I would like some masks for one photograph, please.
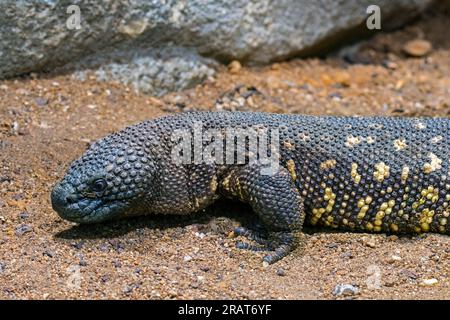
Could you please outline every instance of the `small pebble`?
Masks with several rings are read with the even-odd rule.
[[[283,268],[279,268],[276,270],[276,274],[279,276],[285,276],[286,274],[284,269]]]
[[[422,280],[422,283],[421,281],[420,285],[425,286],[432,286],[437,284],[438,282],[438,280],[434,278],[430,278],[432,279],[426,279]]]
[[[79,265],[82,266],[87,266],[87,261],[83,258],[81,258],[79,262]]]
[[[432,254],[430,257],[430,259],[436,262],[438,262],[440,260],[440,256],[436,254]]]
[[[50,250],[45,250],[42,254],[44,255],[42,256],[46,256],[52,258],[53,258],[54,254],[54,252]]]
[[[341,256],[341,258],[345,258],[350,259],[354,257],[353,253],[349,252],[344,252]]]
[[[399,239],[398,236],[394,235],[391,235],[387,237],[388,240],[393,241],[397,241]]]
[[[333,295],[338,296],[348,296],[355,295],[359,293],[359,289],[357,287],[350,284],[339,284],[334,288],[333,293]]]
[[[338,247],[339,245],[337,243],[333,242],[331,243],[329,243],[325,245],[325,247],[333,249]]]
[[[19,215],[20,218],[23,219],[27,219],[30,215],[27,211],[22,211]]]
[[[123,293],[127,295],[131,293],[134,289],[136,289],[140,287],[140,283],[135,283],[128,285],[123,289]]]
[[[207,272],[211,269],[207,266],[200,266],[200,270],[205,271],[203,272]]]
[[[415,273],[407,269],[404,269],[400,271],[400,274],[409,278],[413,279],[417,279],[418,277],[419,276]]]
[[[403,47],[403,51],[407,54],[414,57],[421,57],[426,55],[430,53],[432,49],[432,46],[430,42],[422,39],[416,39],[414,40],[408,41]]]
[[[82,248],[84,244],[84,241],[78,241],[80,242],[71,243],[71,246],[78,250]]]
[[[228,65],[228,69],[230,73],[235,74],[239,72],[241,70],[242,66],[240,62],[236,60],[234,60]]]
[[[20,236],[24,234],[32,231],[32,227],[26,224],[23,224],[15,228],[15,234]]]
[[[99,250],[103,252],[108,252],[109,250],[109,245],[106,243],[104,243],[99,246]]]
[[[385,60],[383,63],[383,66],[387,68],[387,69],[394,70],[398,68],[398,64],[394,62],[389,60]]]
[[[183,260],[185,261],[183,262],[188,262],[192,260],[192,257],[188,255],[186,255],[187,256],[184,256]]]
[[[48,104],[48,100],[44,98],[39,97],[35,99],[35,101],[37,105],[42,107],[43,106],[47,105]]]
[[[369,241],[365,243],[366,245],[367,246],[371,248],[375,248],[376,247],[376,243],[373,241]]]
[[[195,232],[195,236],[201,239],[203,239],[205,236],[205,234],[203,233]]]
[[[392,255],[390,259],[391,262],[400,261],[403,259],[399,256],[397,255]]]
[[[0,262],[0,274],[4,272],[6,268],[6,265],[2,262]]]

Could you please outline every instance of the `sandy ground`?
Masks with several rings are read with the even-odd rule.
[[[173,112],[198,109],[246,110],[314,114],[361,115],[450,116],[450,18],[441,14],[430,14],[423,19],[401,30],[387,34],[379,34],[357,48],[326,59],[295,60],[260,68],[241,68],[235,64],[220,71],[215,78],[190,90],[157,98],[137,94],[125,86],[111,83],[100,83],[90,79],[80,83],[68,75],[32,75],[18,80],[0,81],[0,298],[57,299],[61,298],[180,299],[192,298],[311,299],[450,299],[450,238],[442,235],[403,237],[381,234],[343,233],[307,228],[301,248],[275,265],[263,268],[260,255],[234,249],[235,239],[227,237],[234,225],[252,223],[254,217],[248,207],[237,203],[219,203],[208,210],[191,217],[144,217],[92,226],[79,226],[62,220],[51,210],[48,193],[73,159],[77,158],[92,141],[127,125]],[[429,55],[416,58],[408,57],[401,51],[406,42],[417,38],[427,39],[434,46]],[[334,295],[333,291],[338,284],[351,284],[359,291],[345,296]]]

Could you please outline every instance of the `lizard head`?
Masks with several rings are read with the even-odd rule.
[[[93,223],[127,215],[131,211],[138,212],[142,199],[149,190],[149,186],[154,175],[154,166],[145,142],[138,134],[119,132],[106,137],[92,144],[83,156],[72,163],[62,180],[55,185],[51,193],[51,201],[53,209],[64,219],[79,223]]]

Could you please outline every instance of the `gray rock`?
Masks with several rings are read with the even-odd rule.
[[[143,49],[139,48],[134,51],[126,51],[118,49],[110,53],[92,56],[77,62],[66,65],[64,69],[68,70],[75,69],[74,76],[81,80],[85,79],[88,72],[92,71],[98,80],[112,80],[130,85],[140,92],[151,94],[161,95],[171,92],[187,88],[202,82],[208,78],[213,76],[215,72],[214,67],[218,64],[213,60],[202,57],[194,51],[190,49],[178,47],[167,47],[156,49]]]
[[[286,274],[285,270],[283,268],[279,268],[276,270],[276,274],[279,276],[285,276]]]
[[[32,231],[32,227],[29,225],[25,224],[21,224],[15,228],[15,234],[19,236],[23,235],[24,234]]]
[[[298,0],[183,0],[31,0],[25,1],[3,0],[0,5],[0,78],[12,77],[33,71],[50,70],[70,63],[76,70],[92,70],[98,78],[119,81],[133,85],[136,89],[149,93],[161,93],[188,87],[205,79],[215,73],[213,60],[224,62],[235,60],[251,64],[260,64],[293,56],[310,54],[322,50],[332,44],[344,42],[352,36],[366,32],[365,23],[367,7],[372,4],[380,5],[382,12],[382,29],[402,24],[424,9],[433,0],[326,0],[320,1]],[[67,23],[73,13],[66,13],[69,5],[78,5],[81,12],[80,29],[68,28]],[[84,72],[78,71],[77,76],[82,77]]]
[[[333,291],[333,295],[338,296],[349,296],[356,295],[359,293],[359,289],[357,287],[350,284],[337,284]]]

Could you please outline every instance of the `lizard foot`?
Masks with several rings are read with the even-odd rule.
[[[263,263],[272,264],[286,256],[295,248],[297,243],[293,232],[270,232],[269,237],[263,237],[251,230],[242,227],[238,227],[233,231],[238,235],[243,236],[258,243],[256,245],[239,241],[236,244],[236,248],[258,252],[262,252],[263,251],[268,252],[263,259]]]
[[[271,245],[270,246],[270,241],[263,236],[260,235],[255,232],[244,227],[238,227],[233,230],[236,235],[245,237],[258,243],[258,245],[248,244],[250,243],[238,241],[236,244],[236,248],[241,249],[253,251],[272,251],[273,249]]]
[[[275,237],[274,242],[277,244],[272,247],[272,252],[264,256],[263,262],[268,264],[272,264],[276,262],[289,254],[297,246],[297,242],[293,233],[291,232],[284,232],[280,233],[275,233],[270,235]]]

